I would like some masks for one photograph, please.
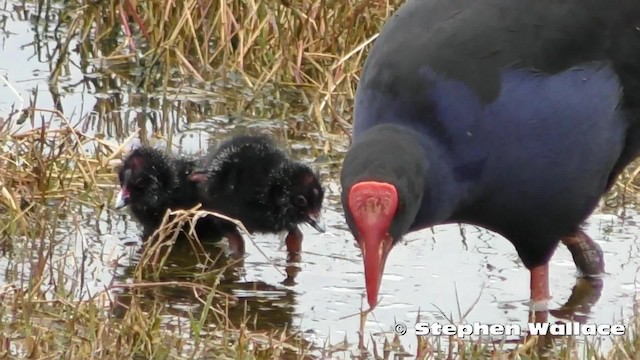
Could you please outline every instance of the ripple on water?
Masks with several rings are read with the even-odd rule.
[[[401,281],[405,279],[405,276],[399,275],[400,274],[395,274],[385,273],[383,276],[383,281],[395,281],[393,282]]]
[[[389,310],[394,309],[398,309],[411,308],[412,306],[412,304],[403,302],[393,302],[395,303],[391,303],[379,306],[378,309]]]
[[[253,298],[258,297],[266,299],[278,300],[284,296],[286,296],[286,292],[282,291],[255,290],[234,290],[233,295],[239,298]]]
[[[363,287],[352,287],[332,286],[327,286],[322,288],[325,290],[340,293],[359,293],[365,288]]]
[[[357,277],[357,279],[362,280],[362,273],[360,272],[346,272],[345,271],[344,276],[354,277]]]

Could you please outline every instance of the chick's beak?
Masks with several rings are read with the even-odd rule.
[[[309,224],[317,230],[322,233],[326,232],[326,226],[320,212],[316,212],[318,213],[310,213],[308,216],[307,223]]]
[[[129,203],[130,195],[128,191],[125,187],[121,188],[117,196],[115,202],[115,209],[121,209],[129,205]]]

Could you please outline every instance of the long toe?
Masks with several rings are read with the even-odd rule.
[[[584,276],[593,277],[604,273],[605,268],[603,252],[600,246],[585,233],[581,229],[572,234],[561,239],[563,243],[571,253],[575,264],[578,269]]]

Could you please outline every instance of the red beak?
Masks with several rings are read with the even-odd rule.
[[[396,189],[392,184],[368,181],[357,183],[350,188],[348,199],[348,208],[353,218],[358,234],[356,238],[363,254],[367,297],[370,308],[374,309],[377,304],[379,290],[386,260],[393,245],[393,239],[389,234],[389,229],[397,210],[398,198]]]
[[[366,234],[359,242],[363,257],[364,263],[364,269],[368,303],[371,309],[375,308],[378,302],[378,295],[386,261],[387,258],[393,245],[393,239],[387,234]]]

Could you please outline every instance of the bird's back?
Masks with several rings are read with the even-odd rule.
[[[640,147],[640,119],[635,114],[640,102],[640,2],[623,0],[614,1],[580,0],[552,1],[528,0],[409,0],[386,24],[368,56],[357,92],[353,141],[358,141],[364,132],[376,125],[387,123],[407,126],[420,133],[424,142],[437,143],[437,151],[428,153],[447,163],[452,181],[473,184],[469,192],[477,191],[476,198],[469,195],[474,207],[458,212],[461,220],[484,220],[478,222],[518,224],[520,219],[551,218],[550,210],[563,210],[570,218],[558,218],[557,224],[575,223],[588,214],[617,173],[636,156]],[[542,199],[541,195],[558,195],[562,205]],[[503,208],[504,214],[478,208],[478,203],[492,209]],[[431,211],[425,203],[418,217]]]
[[[367,59],[359,88],[365,90],[373,88],[386,92],[390,98],[401,98],[406,101],[419,99],[430,86],[429,79],[423,75],[424,82],[415,81],[421,71],[431,71],[464,83],[471,88],[483,103],[490,103],[500,94],[500,71],[508,67],[529,69],[550,74],[554,74],[579,64],[592,61],[611,61],[623,80],[629,105],[639,106],[640,99],[640,2],[627,0],[608,1],[588,0],[543,1],[537,0],[512,1],[507,0],[410,0],[388,20]]]
[[[263,198],[268,194],[270,183],[270,177],[273,171],[278,170],[288,157],[268,136],[256,135],[243,135],[234,137],[222,143],[211,156],[208,166],[207,194],[209,207],[216,209],[232,217],[241,218],[247,218],[249,214],[258,213],[263,213],[268,199]]]
[[[608,2],[593,0],[550,1],[528,0],[521,1],[499,0],[432,0],[428,1],[410,0],[389,19],[368,56],[357,92],[354,131],[355,139],[365,130],[384,121],[405,122],[424,127],[443,139],[446,135],[446,128],[436,120],[425,116],[433,112],[434,100],[427,98],[436,81],[434,74],[464,84],[473,94],[481,105],[490,104],[499,97],[502,87],[504,70],[521,68],[535,72],[553,75],[578,65],[593,61],[610,62],[624,87],[624,108],[640,108],[640,2],[621,0]]]

